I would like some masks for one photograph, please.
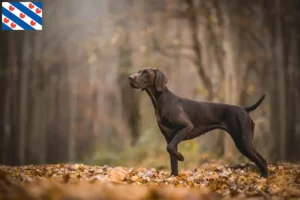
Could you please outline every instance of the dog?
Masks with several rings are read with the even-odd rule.
[[[167,142],[167,151],[170,155],[171,169],[171,175],[178,176],[178,161],[184,161],[183,155],[177,151],[177,147],[180,142],[185,140],[189,140],[199,136],[209,131],[216,129],[220,129],[229,133],[239,151],[250,160],[256,164],[261,173],[261,177],[268,178],[268,173],[267,162],[257,151],[254,147],[252,142],[254,133],[255,124],[249,115],[249,113],[257,108],[265,98],[265,94],[253,105],[249,107],[244,107],[233,105],[208,102],[200,102],[180,97],[174,94],[166,87],[168,80],[164,74],[159,70],[155,68],[145,68],[130,76],[129,75],[130,86],[135,89],[140,89],[147,92],[153,104],[158,125]]]

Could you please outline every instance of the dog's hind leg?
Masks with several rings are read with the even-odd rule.
[[[253,149],[255,153],[259,158],[261,161],[262,164],[263,162],[265,166],[267,166],[267,162],[259,153],[254,147]]]
[[[247,117],[240,116],[236,118],[238,123],[232,124],[230,124],[231,135],[234,142],[239,151],[246,157],[257,165],[261,173],[262,178],[263,177],[268,177],[268,172],[267,163],[265,159],[256,151],[254,147],[253,142],[254,123],[250,117],[250,121],[247,115]]]
[[[250,124],[251,128],[251,132],[252,140],[254,139],[254,134],[255,124],[252,118],[250,116],[250,120],[251,126]]]
[[[267,163],[265,159],[256,151],[253,145],[252,140],[249,139],[251,138],[246,139],[245,137],[241,137],[239,138],[235,138],[234,141],[236,146],[242,154],[257,165],[260,170],[261,174],[261,177],[267,178],[268,176],[268,172]]]
[[[251,128],[251,132],[252,140],[252,142],[254,138],[254,134],[255,124],[252,118],[250,117]],[[267,165],[267,161],[259,154],[255,148],[253,148],[254,151],[257,156],[258,156],[262,163],[265,163],[263,164]]]

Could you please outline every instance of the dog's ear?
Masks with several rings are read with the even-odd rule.
[[[163,89],[166,85],[168,81],[166,77],[162,72],[157,69],[155,69],[156,76],[155,81],[155,86],[157,91],[162,91]]]

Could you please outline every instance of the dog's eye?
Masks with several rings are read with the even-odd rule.
[[[147,76],[148,74],[148,72],[147,71],[143,71],[142,74],[143,76]]]

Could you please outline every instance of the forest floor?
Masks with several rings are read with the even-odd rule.
[[[101,199],[105,200],[110,199],[135,200],[136,199],[189,199],[206,199],[204,200],[224,199],[300,199],[300,165],[285,163],[274,163],[269,165],[269,171],[270,177],[266,179],[260,177],[255,166],[251,164],[237,165],[232,166],[215,163],[210,163],[194,169],[181,170],[178,177],[169,177],[169,171],[141,168],[110,167],[106,166],[91,166],[79,164],[37,165],[32,165],[17,167],[0,166],[0,199],[20,199],[24,200],[43,199],[51,200],[62,199],[75,200],[84,199],[88,200]]]

